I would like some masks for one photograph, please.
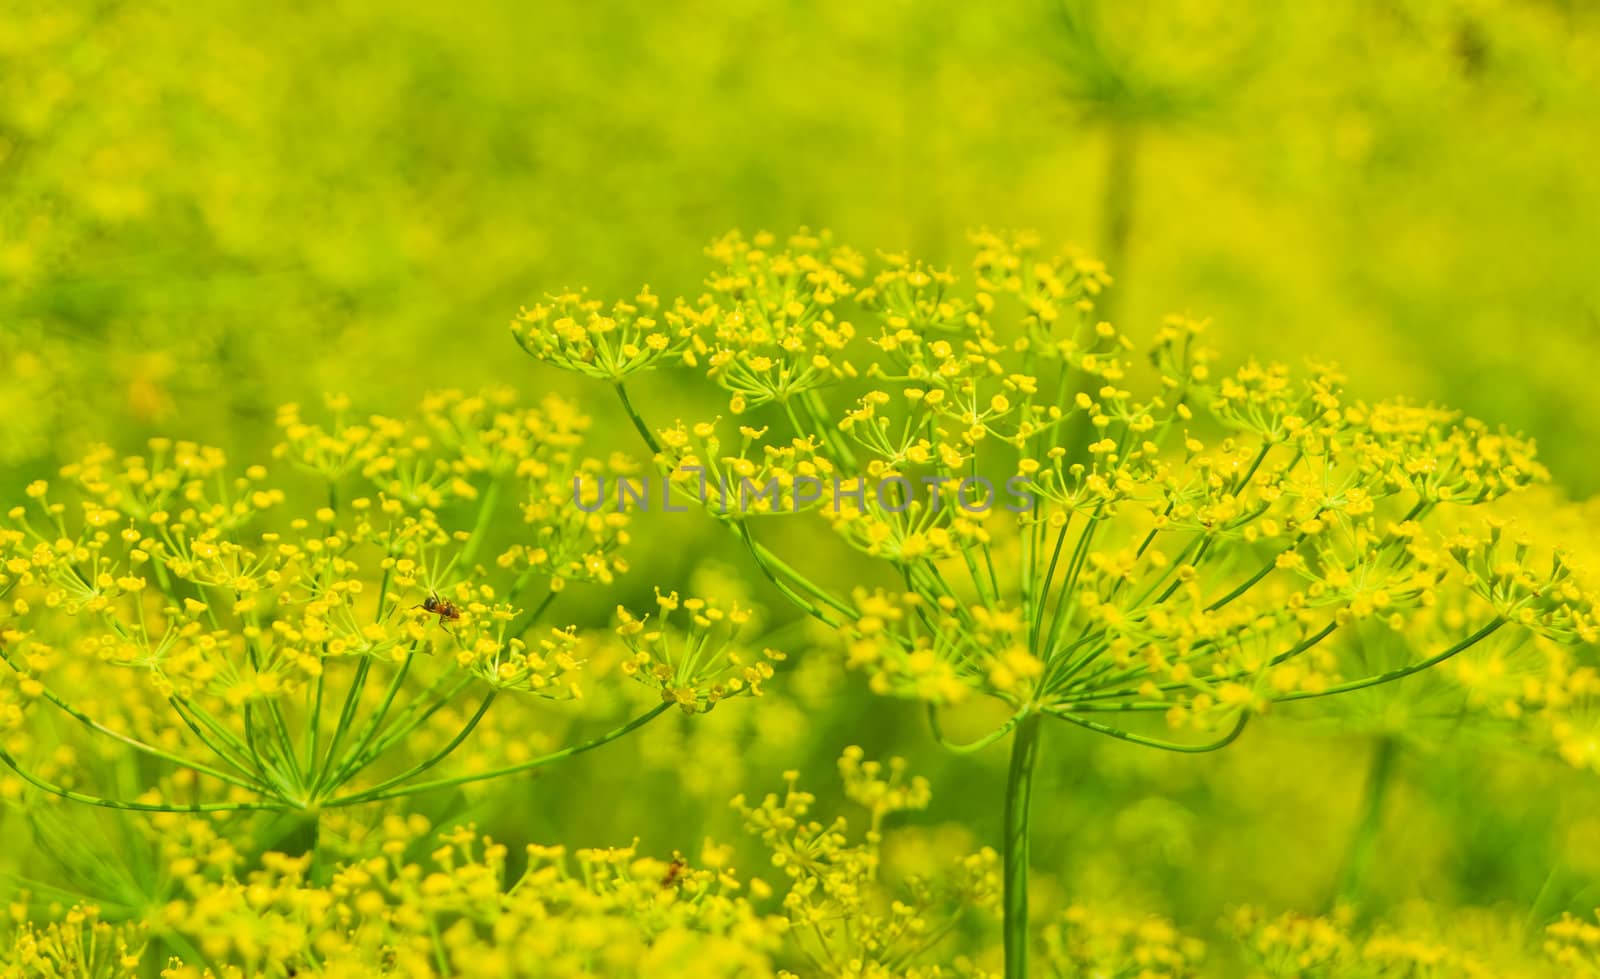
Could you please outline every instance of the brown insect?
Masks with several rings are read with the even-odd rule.
[[[441,623],[454,622],[461,620],[461,610],[455,603],[431,593],[421,604],[414,607],[439,616]]]
[[[687,868],[687,864],[681,855],[675,855],[661,884],[663,889],[670,888],[678,882]]]

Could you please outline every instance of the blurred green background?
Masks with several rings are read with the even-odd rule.
[[[0,460],[26,468],[84,440],[181,427],[215,437],[270,417],[270,405],[334,388],[402,403],[430,385],[557,384],[508,354],[503,325],[522,303],[570,283],[610,292],[650,281],[665,293],[696,289],[703,243],[722,230],[827,226],[857,245],[954,259],[975,226],[1023,227],[1100,252],[1120,279],[1115,311],[1132,333],[1177,310],[1215,318],[1230,356],[1337,359],[1361,391],[1443,400],[1494,421],[1540,433],[1562,484],[1585,495],[1600,487],[1588,354],[1600,338],[1600,33],[1595,5],[1574,0],[1367,0],[1304,4],[1227,4],[1212,0],[687,4],[29,2],[5,0],[0,40],[0,323],[5,331]]]
[[[132,448],[154,433],[210,439],[246,462],[266,455],[275,405],[342,390],[362,409],[403,414],[427,388],[510,384],[529,396],[576,386],[517,353],[505,330],[518,305],[570,284],[610,295],[648,282],[665,295],[698,290],[704,243],[723,231],[827,226],[847,242],[960,263],[970,228],[1023,226],[1102,254],[1117,280],[1109,306],[1135,337],[1173,311],[1211,317],[1225,359],[1337,360],[1359,394],[1435,400],[1536,435],[1561,491],[1579,499],[1600,491],[1595,363],[1600,330],[1600,8],[1583,0],[1408,0],[1243,4],[1211,0],[805,3],[213,3],[0,0],[0,476],[14,491],[96,440]],[[1280,723],[1215,759],[1170,759],[1062,733],[1049,743],[1036,860],[1069,894],[1115,896],[1206,931],[1229,901],[1316,909],[1330,894],[1358,808],[1371,739]],[[737,705],[674,740],[640,740],[503,793],[501,835],[693,850],[704,835],[739,836],[726,796],[775,788],[782,768],[801,767],[821,789],[840,746],[909,753],[937,787],[931,822],[963,822],[992,843],[1001,761],[944,759],[929,746],[916,711],[804,667],[766,703]],[[1555,910],[1593,906],[1600,827],[1591,775],[1450,739],[1401,756],[1372,893],[1378,909],[1413,900]],[[706,528],[642,529],[632,593],[688,577],[687,552],[662,543]],[[601,442],[634,445],[605,403]]]

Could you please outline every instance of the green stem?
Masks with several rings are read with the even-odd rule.
[[[289,815],[292,825],[288,832],[272,844],[273,851],[293,857],[311,855],[314,863],[320,835],[320,811],[296,812]]]
[[[809,579],[756,540],[749,529],[746,521],[741,520],[734,523],[734,528],[764,573],[790,600],[817,619],[836,628],[856,618],[857,614],[852,607]],[[817,598],[845,618],[835,617],[797,593],[785,578]]]
[[[314,775],[317,766],[328,664],[324,646],[324,653],[320,661],[321,668],[310,688],[308,697],[305,741],[305,760],[302,769],[309,775]]]
[[[378,801],[500,778],[536,769],[602,746],[626,735],[652,721],[674,705],[670,702],[664,702],[648,712],[633,719],[622,726],[588,741],[525,762],[495,770],[389,789],[379,792],[370,790],[328,802],[325,808],[336,808]]]
[[[319,791],[325,786],[342,784],[342,780],[348,776],[351,766],[357,763],[379,733],[397,696],[402,689],[416,654],[416,644],[413,643],[391,680],[381,704],[363,725],[356,741],[325,777],[317,787]]]
[[[1531,945],[1537,945],[1544,926],[1548,923],[1549,913],[1546,908],[1551,902],[1551,897],[1562,874],[1562,867],[1559,864],[1552,866],[1530,908],[1523,927],[1525,941]]]
[[[67,800],[110,809],[139,812],[176,813],[207,813],[284,810],[291,807],[281,802],[271,802],[171,805],[105,798],[75,791],[49,781],[21,767],[17,760],[7,752],[0,748],[0,763],[13,771],[26,782],[44,792]]]
[[[618,396],[624,408],[636,430],[640,435],[653,455],[660,455],[661,449],[656,438],[633,405],[622,382],[618,381],[614,386]]]
[[[366,790],[361,794],[380,794],[394,787],[401,785],[435,767],[444,761],[460,747],[482,721],[497,697],[497,692],[491,690],[484,698],[475,712],[451,741],[443,748],[427,759],[401,774],[394,776]]]
[[[1100,318],[1114,321],[1118,287],[1124,285],[1127,272],[1129,245],[1133,220],[1138,150],[1137,124],[1124,121],[1115,121],[1110,124],[1107,139],[1103,191],[1101,240],[1102,258],[1115,281],[1113,288],[1097,302]]]
[[[472,677],[461,677],[444,695],[437,695],[435,691],[449,674],[446,674],[419,697],[394,715],[394,719],[372,746],[348,764],[337,777],[339,782],[347,782],[383,755],[391,748],[430,720],[450,703],[473,682]]]
[[[836,422],[830,421],[826,407],[819,392],[813,389],[804,393],[801,400],[824,442],[832,449],[843,465],[846,472],[858,472],[858,464],[853,451],[841,436]]]
[[[1331,904],[1359,899],[1374,853],[1381,828],[1384,804],[1393,781],[1394,768],[1399,749],[1398,739],[1388,734],[1377,737],[1370,760],[1360,816],[1348,846],[1338,885]]]
[[[271,790],[257,779],[241,779],[211,767],[162,750],[106,726],[73,707],[45,687],[40,695],[47,701],[92,730],[140,752],[230,784],[255,792],[266,793]],[[15,670],[15,665],[1,649],[0,659]]]
[[[1040,716],[1037,712],[1030,712],[1020,718],[1015,727],[1006,793],[1004,851],[1003,929],[1006,979],[1025,979],[1028,975],[1029,931],[1028,910],[1029,818],[1033,773],[1038,752]]]
[[[312,796],[320,791],[326,778],[334,768],[343,740],[349,731],[363,696],[367,678],[371,668],[371,659],[363,657],[357,667],[349,688],[334,731],[330,738],[325,752],[314,760],[310,771]],[[328,663],[324,660],[324,671],[328,670]]]
[[[1015,728],[1027,710],[1020,711],[1009,718],[999,727],[977,740],[964,744],[951,742],[946,739],[938,719],[938,708],[930,702],[927,706],[927,718],[931,733],[936,742],[945,749],[957,754],[974,754],[994,744]]]
[[[1186,744],[1140,735],[1106,724],[1079,717],[1068,711],[1046,708],[1051,716],[1124,741],[1142,746],[1176,753],[1199,754],[1220,750],[1232,744],[1243,732],[1251,716],[1248,711],[1241,711],[1233,727],[1225,734],[1213,741],[1199,744]]]
[[[482,545],[495,512],[497,508],[502,489],[502,483],[498,478],[489,484],[482,499],[476,521],[468,541],[460,553],[460,565],[470,571]]]
[[[1302,691],[1280,696],[1279,701],[1300,700],[1339,694],[1367,688],[1407,677],[1434,667],[1485,639],[1507,623],[1507,619],[1497,617],[1482,628],[1439,654],[1409,666],[1313,691]],[[1331,623],[1319,636],[1331,631],[1335,624]],[[1274,663],[1281,661],[1282,657],[1276,657]]]
[[[238,771],[249,780],[259,775],[272,778],[263,759],[247,745],[234,739],[230,740],[229,731],[213,729],[209,736],[201,723],[211,728],[216,722],[197,705],[174,693],[167,698],[178,716],[206,747],[220,759]]]
[[[559,592],[551,589],[536,607],[526,612],[515,621],[508,632],[509,637],[521,638],[539,622],[540,618],[557,597]]]

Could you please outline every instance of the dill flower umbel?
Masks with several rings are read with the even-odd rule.
[[[0,687],[0,760],[31,786],[76,801],[142,811],[324,810],[525,771],[622,736],[666,709],[663,704],[594,739],[506,766],[428,780],[473,734],[500,696],[570,703],[583,697],[584,658],[576,630],[549,621],[551,606],[570,583],[608,583],[626,569],[627,515],[610,506],[582,512],[560,505],[575,473],[625,471],[626,460],[595,460],[581,451],[587,418],[557,398],[523,409],[507,392],[430,394],[414,418],[353,417],[344,398],[330,398],[328,420],[312,420],[293,405],[278,414],[283,440],[272,454],[301,475],[274,473],[265,465],[232,466],[221,449],[157,438],[136,456],[101,447],[62,469],[59,483],[34,483],[0,526],[0,597],[6,601],[0,657],[8,668]],[[158,781],[131,798],[90,786],[26,737],[23,729],[57,722],[113,752],[134,752],[167,772],[195,779],[194,790],[174,799]],[[510,541],[496,523],[503,504],[516,504],[522,520]]]
[[[728,609],[711,600],[691,597],[681,599],[676,592],[666,594],[656,591],[661,623],[652,627],[648,616],[637,618],[620,606],[617,632],[632,654],[622,662],[622,672],[659,690],[664,701],[679,706],[686,713],[704,713],[729,696],[760,695],[763,683],[774,675],[773,663],[783,660],[782,653],[767,647],[754,654],[739,647],[740,636],[750,630],[752,611],[735,603]],[[685,623],[680,629],[672,626],[674,618]]]
[[[567,293],[523,310],[514,323],[513,336],[530,354],[596,378],[615,381],[673,360],[693,362],[697,311],[683,303],[662,312],[659,298],[646,289],[631,301],[615,303],[607,309],[602,302]]]
[[[941,947],[967,918],[991,915],[997,902],[1000,880],[998,854],[989,849],[957,856],[937,878],[908,876],[896,883],[885,872],[882,850],[888,819],[898,813],[925,809],[932,794],[926,779],[908,776],[902,758],[885,763],[865,760],[860,747],[850,747],[837,763],[847,797],[869,813],[865,829],[853,833],[846,817],[824,822],[811,817],[817,796],[798,788],[799,773],[785,773],[786,791],[767,795],[754,805],[741,795],[732,801],[748,828],[771,853],[771,862],[790,882],[782,902],[789,924],[789,941],[808,967],[804,974],[861,978],[899,976],[928,979],[954,975],[977,975],[968,961],[956,961],[954,971]]]
[[[1561,966],[1575,979],[1592,979],[1600,974],[1600,910],[1586,919],[1567,914],[1546,929],[1544,948],[1550,959]]]
[[[1270,704],[1360,691],[1446,663],[1504,629],[1568,645],[1600,639],[1592,599],[1560,557],[1541,564],[1474,513],[1547,478],[1529,439],[1432,406],[1351,399],[1334,367],[1314,366],[1305,374],[1253,361],[1226,373],[1202,344],[1205,322],[1173,316],[1143,345],[1095,313],[1109,278],[1100,263],[1075,253],[1049,254],[1033,236],[978,233],[965,275],[892,253],[871,264],[825,234],[729,236],[710,246],[706,294],[676,303],[686,354],[628,364],[704,374],[716,393],[700,416],[652,423],[627,394],[634,377],[605,371],[655,461],[680,488],[691,468],[754,482],[769,503],[731,509],[700,494],[701,502],[744,541],[753,562],[788,599],[848,637],[851,660],[880,692],[925,702],[936,738],[942,711],[984,699],[1000,704],[1007,718],[965,752],[1013,735],[1007,810],[1007,975],[1025,976],[1028,810],[1041,721],[1050,719],[1146,746],[1188,753],[1225,747]],[[855,576],[768,544],[759,528],[778,519],[820,522],[868,561]],[[565,369],[594,361],[592,333],[521,322],[513,329],[534,358]],[[1400,662],[1371,667],[1336,650],[1387,633],[1409,637]],[[1410,630],[1440,605],[1462,609],[1436,639]]]
[[[172,953],[160,962],[167,977],[345,975],[574,977],[584,975],[921,977],[987,975],[960,954],[960,927],[991,916],[999,891],[998,854],[938,852],[947,865],[932,875],[891,871],[883,845],[901,832],[894,817],[929,805],[930,788],[898,759],[879,764],[850,747],[837,764],[847,797],[868,813],[865,822],[812,820],[816,797],[797,788],[795,772],[785,776],[789,790],[749,806],[742,796],[732,801],[785,880],[778,887],[739,875],[731,847],[708,840],[694,856],[650,857],[634,846],[577,848],[532,844],[517,853],[469,824],[436,829],[423,815],[393,813],[351,828],[340,857],[320,875],[312,872],[313,856],[267,852],[248,865],[184,866],[172,889],[140,913],[143,926],[110,926],[90,906],[71,909],[59,923],[40,926],[21,921],[8,954],[0,944],[0,975],[75,975],[133,979],[155,956],[142,942],[146,931],[161,938]],[[165,814],[176,855],[183,826],[204,821],[184,814]]]
[[[583,975],[774,976],[787,926],[781,918],[757,912],[720,850],[709,846],[702,866],[640,855],[633,847],[569,850],[531,844],[514,860],[509,848],[465,825],[437,832],[420,816],[386,818],[371,837],[368,855],[341,862],[321,881],[310,873],[311,857],[268,853],[256,869],[219,878],[196,874],[185,879],[183,889],[155,912],[152,926],[169,937],[178,953],[159,963],[166,977],[328,975],[353,979],[379,975],[430,977],[570,977]],[[144,974],[137,929],[97,923],[93,908],[76,908],[59,924],[23,927],[8,951],[0,951],[0,975],[132,978]]]
[[[1526,951],[1520,935],[1509,941],[1494,935],[1474,935],[1476,922],[1466,914],[1440,928],[1426,923],[1359,928],[1348,906],[1320,916],[1287,913],[1274,916],[1246,906],[1233,912],[1229,921],[1252,979],[1378,979],[1384,977],[1499,979],[1552,975],[1583,976],[1578,959],[1563,959],[1566,921],[1549,928],[1543,964]]]
[[[1182,934],[1169,922],[1154,916],[1143,917],[1118,915],[1075,904],[1045,928],[1043,939],[1043,958],[1050,964],[1051,974],[1061,976],[1118,975],[1130,969],[1145,979],[1189,979],[1199,974],[1197,968],[1205,953],[1204,943]]]
[[[138,927],[114,926],[99,919],[99,910],[91,906],[71,908],[61,921],[40,927],[25,923],[10,941],[8,950],[0,955],[0,975],[38,977],[42,979],[119,979],[136,975],[144,950],[144,942]]]

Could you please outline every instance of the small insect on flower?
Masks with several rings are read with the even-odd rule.
[[[671,888],[677,884],[687,868],[687,863],[680,854],[675,853],[661,884],[663,889]]]
[[[461,621],[461,610],[454,603],[435,594],[430,594],[421,604],[413,607],[422,609],[427,612],[437,615],[442,623]]]

